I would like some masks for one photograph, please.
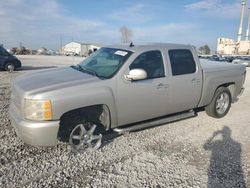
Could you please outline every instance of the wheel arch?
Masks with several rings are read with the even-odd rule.
[[[223,87],[228,88],[230,92],[232,100],[233,102],[233,97],[234,99],[236,89],[235,84],[234,82],[228,82],[230,83],[225,83],[218,86],[214,91],[212,99],[209,101],[211,102],[215,94],[218,89],[218,88]]]
[[[73,109],[62,114],[60,118],[60,122],[70,114],[77,114],[81,116],[86,116],[84,117],[88,119],[86,120],[93,120],[97,119],[101,121],[99,122],[102,122],[105,127],[105,128],[109,129],[111,125],[111,115],[110,110],[108,106],[109,105],[103,104],[98,104],[96,105],[88,106],[80,108],[74,109]]]
[[[60,122],[59,124],[58,137],[61,137],[62,133],[67,129],[71,130],[71,129],[73,125],[69,125],[68,122],[79,121],[89,121],[99,125],[101,125],[102,129],[105,130],[109,130],[111,126],[111,114],[108,105],[104,104],[98,104],[96,105],[88,106],[80,108],[74,109],[73,109],[62,114],[59,120]]]
[[[210,104],[211,103],[218,88],[223,87],[225,87],[229,89],[232,99],[232,102],[234,102],[236,97],[235,98],[236,94],[236,86],[234,82],[229,82],[225,83],[222,83],[217,86],[218,87],[213,87],[208,90],[208,89],[205,90],[205,94],[203,90],[202,98],[199,105],[197,106],[200,107],[204,107]]]

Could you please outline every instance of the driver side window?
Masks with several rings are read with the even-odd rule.
[[[151,51],[145,52],[139,55],[133,62],[130,66],[129,68],[130,70],[135,69],[142,69],[146,71],[147,73],[147,79],[150,79],[164,77],[165,75],[164,70],[164,66],[162,56],[160,51],[156,50],[155,51]]]

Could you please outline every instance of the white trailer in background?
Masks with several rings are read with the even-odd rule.
[[[72,55],[87,56],[91,53],[97,50],[101,47],[99,44],[83,43],[73,42],[71,42],[67,44],[61,48],[61,53],[65,55]]]

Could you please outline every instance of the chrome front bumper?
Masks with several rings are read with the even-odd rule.
[[[14,127],[17,134],[23,141],[24,142],[30,145],[37,146],[53,146],[57,144],[57,135],[59,128],[59,121],[37,121],[39,122],[34,121],[24,120],[16,110],[14,105],[10,105],[10,109],[9,114],[12,126]]]

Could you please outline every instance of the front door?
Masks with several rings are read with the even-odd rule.
[[[150,119],[161,116],[167,114],[169,110],[168,106],[169,100],[169,79],[168,75],[165,75],[165,68],[163,60],[161,51],[156,50],[154,51],[148,51],[141,54],[133,61],[129,67],[128,71],[137,68],[144,69],[147,73],[147,79],[143,80],[135,81],[129,81],[125,79],[118,80],[117,89],[117,104],[118,126]]]

